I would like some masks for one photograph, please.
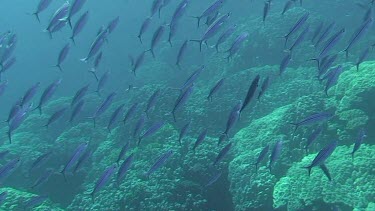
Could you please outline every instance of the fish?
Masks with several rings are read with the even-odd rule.
[[[86,2],[88,0],[73,0],[71,6],[69,8],[68,14],[66,18],[66,19],[71,29],[72,27],[71,18],[80,11]]]
[[[101,90],[107,82],[110,74],[110,71],[108,71],[104,73],[100,78],[98,82],[97,88],[96,88],[95,92],[99,94],[97,95],[100,95],[100,92]]]
[[[220,151],[215,160],[213,164],[213,166],[214,166],[222,161],[226,155],[227,155],[230,150],[232,146],[232,143],[231,142],[229,143]]]
[[[36,83],[29,88],[25,93],[21,99],[22,99],[20,105],[22,107],[28,104],[36,94],[40,86],[40,82],[38,82]]]
[[[297,46],[304,41],[305,37],[309,32],[309,24],[300,34],[295,41],[292,46],[288,49],[290,53],[291,52],[292,54],[293,49]]]
[[[228,134],[233,127],[236,123],[238,120],[240,116],[240,110],[242,107],[242,101],[241,101],[235,105],[232,109],[227,120],[225,132],[224,130],[223,134],[229,138],[229,136]]]
[[[194,152],[198,146],[203,142],[207,135],[208,130],[206,129],[204,129],[199,135],[196,140],[192,149],[193,149]]]
[[[67,25],[67,21],[63,20],[64,21],[58,21],[58,23],[54,26],[52,28],[50,32],[50,37],[52,40],[52,34],[61,30]]]
[[[179,138],[178,141],[181,147],[182,144],[182,141],[184,137],[185,137],[188,132],[190,128],[191,121],[190,121],[184,125],[181,129],[179,134]]]
[[[302,27],[309,17],[309,12],[305,13],[302,17],[301,16],[298,20],[290,29],[288,33],[285,35],[284,36],[285,41],[284,46],[284,47],[286,46],[288,41],[290,37],[291,36],[296,32]]]
[[[115,172],[117,168],[117,166],[116,165],[112,165],[109,167],[104,171],[99,179],[96,183],[94,187],[94,188],[90,194],[92,198],[93,202],[94,201],[94,197],[96,193],[100,191],[108,182],[111,178]]]
[[[120,152],[116,161],[117,165],[119,165],[119,163],[121,160],[125,155],[128,150],[129,150],[130,146],[129,142],[126,142],[126,143],[122,148]]]
[[[263,20],[262,18],[264,25],[266,20],[266,19],[268,15],[270,8],[270,2],[266,2],[264,3],[263,12]]]
[[[308,153],[308,149],[311,144],[320,136],[323,130],[323,128],[321,127],[319,127],[311,133],[307,139],[307,140],[306,144],[304,148],[306,152],[306,154]]]
[[[214,23],[212,23],[204,33],[200,39],[193,39],[189,41],[198,42],[200,47],[200,51],[202,51],[202,43],[207,42],[207,40],[215,35],[221,28],[231,15],[231,13],[227,13],[218,18]]]
[[[134,103],[129,109],[125,115],[124,119],[123,120],[124,126],[126,123],[126,122],[134,116],[137,110],[139,104],[138,103]]]
[[[360,65],[368,56],[370,49],[368,46],[364,51],[363,50],[359,57],[356,63],[356,67],[357,71],[359,71],[359,67]]]
[[[100,63],[101,63],[103,53],[102,55],[102,52],[100,52],[95,56],[94,63],[93,67],[88,71],[93,74],[97,82],[98,81],[99,81],[98,77],[96,73]]]
[[[174,152],[173,151],[169,149],[158,158],[150,168],[145,174],[146,177],[149,178],[151,174],[152,174],[157,170],[164,165],[165,165],[166,161],[172,156]]]
[[[3,63],[2,66],[2,68],[0,72],[0,80],[1,78],[1,74],[5,72],[9,69],[16,63],[17,59],[14,57],[11,58]],[[1,67],[1,63],[0,65]]]
[[[317,113],[314,113],[306,117],[300,121],[299,122],[291,123],[290,124],[295,126],[294,132],[301,126],[309,125],[319,123],[330,120],[334,115],[333,113],[327,112],[321,112]]]
[[[263,161],[267,154],[269,150],[270,146],[267,144],[262,150],[259,154],[255,163],[255,168],[256,172],[258,171],[258,167],[261,162]]]
[[[72,101],[70,105],[72,107],[82,100],[86,95],[89,87],[89,84],[88,84],[84,86],[78,90],[77,91],[72,99]]]
[[[138,121],[136,123],[133,134],[133,138],[134,138],[139,135],[139,134],[142,130],[144,126],[146,120],[146,116],[143,114],[142,114]]]
[[[175,23],[174,25],[170,25],[170,28],[168,36],[168,42],[172,48],[173,45],[172,44],[172,39],[175,35],[178,28],[179,24]]]
[[[282,140],[278,140],[280,141],[277,141],[273,148],[272,152],[270,156],[269,169],[271,173],[272,167],[272,165],[277,161],[281,154],[282,148]]]
[[[82,110],[84,104],[84,100],[82,100],[78,102],[73,109],[69,120],[69,123],[72,123],[76,117]]]
[[[34,15],[39,23],[40,23],[40,21],[39,14],[49,7],[50,3],[51,5],[52,0],[40,0],[37,6],[36,11],[31,14]]]
[[[21,104],[22,100],[21,98],[21,100],[16,102],[17,103],[14,103],[8,115],[8,117],[6,121],[5,122],[9,124],[9,123],[18,113],[22,107],[20,104]]]
[[[289,53],[285,55],[281,62],[279,69],[279,75],[283,75],[281,74],[284,73],[288,65],[291,60],[291,54]]]
[[[163,121],[159,121],[154,123],[139,137],[138,143],[138,147],[140,145],[141,141],[145,138],[150,136],[158,132],[165,124],[165,122]]]
[[[358,134],[358,136],[354,145],[352,152],[350,153],[352,157],[352,160],[354,160],[354,155],[357,150],[358,152],[358,150],[363,142],[363,140],[367,137],[366,132],[363,128],[361,129],[360,130]]]
[[[193,83],[181,94],[180,95],[175,102],[172,112],[171,111],[174,121],[177,122],[175,114],[177,111],[179,109],[187,102],[191,95],[194,89]]]
[[[319,67],[318,78],[319,80],[323,80],[322,77],[332,65],[335,61],[336,60],[338,55],[337,54],[333,54],[335,55],[329,56],[328,57],[324,63],[323,60],[324,62],[324,58],[323,58],[321,63]]]
[[[143,22],[139,31],[139,32],[138,36],[137,36],[141,44],[143,43],[142,40],[142,36],[147,30],[148,29],[152,19],[150,18],[152,17],[147,17]]]
[[[163,3],[163,0],[154,0],[152,4],[151,11],[151,17],[155,15],[159,10]]]
[[[155,57],[154,50],[156,46],[160,41],[165,31],[165,27],[166,26],[162,25],[157,28],[157,29],[154,33],[151,41],[151,45],[150,49],[146,50],[149,51],[150,51],[154,59]]]
[[[108,30],[104,30],[99,34],[97,36],[93,43],[91,45],[88,53],[86,57],[79,60],[86,63],[87,63],[89,59],[90,59],[96,55],[99,52],[103,45],[106,38],[109,33],[109,31]]]
[[[315,29],[313,33],[313,35],[311,39],[311,42],[314,43],[316,39],[321,32],[323,28],[324,24],[322,21],[320,22],[319,23]]]
[[[207,183],[204,187],[206,188],[212,185],[213,184],[221,177],[222,173],[223,172],[219,172],[213,176],[209,179]]]
[[[144,63],[144,58],[146,51],[143,51],[136,59],[134,64],[132,70],[131,70],[134,75],[135,77],[136,75],[136,70],[138,70],[140,66]]]
[[[308,173],[310,177],[311,174],[311,169],[316,166],[320,166],[320,165],[325,163],[326,159],[331,155],[337,146],[338,145],[338,141],[336,140],[330,143],[321,150],[320,151],[316,156],[309,166],[303,167],[304,168],[308,169]]]
[[[369,19],[363,22],[359,27],[353,34],[349,41],[348,45],[347,46],[344,50],[345,54],[346,54],[346,58],[348,58],[348,55],[349,51],[354,44],[358,42],[367,32],[371,27],[373,23],[373,18],[369,18]]]
[[[55,122],[62,117],[67,109],[65,106],[64,108],[62,108],[53,113],[50,117],[47,122],[44,126],[48,128],[50,124],[54,123]]]
[[[212,102],[212,96],[219,91],[219,89],[223,86],[225,79],[226,78],[223,78],[218,81],[216,83],[211,89],[207,98],[207,100]]]
[[[180,19],[185,13],[189,2],[189,0],[182,0],[178,5],[175,10],[173,14],[169,25],[171,28],[175,26]]]
[[[0,181],[2,182],[13,173],[15,169],[19,166],[20,160],[20,158],[16,158],[8,162],[2,166],[0,168]]]
[[[207,17],[206,20],[205,24],[208,26],[209,26],[214,22],[216,21],[220,14],[220,13],[218,10],[216,13]]]
[[[5,64],[8,60],[12,56],[15,49],[16,49],[16,45],[14,43],[13,45],[5,47],[1,55],[0,60],[0,66],[2,66],[2,70],[0,71],[4,72],[5,70],[4,71],[4,66]]]
[[[116,17],[109,22],[107,26],[108,34],[111,34],[117,26],[120,20],[120,17],[118,16]]]
[[[133,162],[134,162],[134,154],[132,153],[133,154],[129,155],[121,165],[117,173],[116,182],[118,186],[120,183],[124,178],[127,172],[130,168],[131,167]]]
[[[109,108],[113,101],[115,96],[116,96],[116,92],[111,92],[107,97],[99,106],[91,118],[92,118],[94,123],[94,128],[96,125],[96,119],[102,114]]]
[[[181,46],[178,52],[176,61],[176,65],[180,68],[181,68],[180,65],[180,63],[183,57],[186,53],[188,40],[185,40]]]
[[[53,170],[52,169],[48,169],[44,171],[40,176],[33,184],[33,185],[29,188],[34,189],[38,187],[47,182],[50,177],[53,173]]]
[[[185,82],[179,89],[181,91],[185,90],[186,88],[191,86],[197,79],[202,72],[205,68],[205,67],[203,64],[202,66],[192,73]]]
[[[160,95],[160,89],[157,89],[152,95],[149,99],[147,103],[147,105],[145,111],[146,116],[148,117],[148,114],[152,108],[154,108],[158,99]]]
[[[70,38],[75,45],[75,37],[79,34],[80,34],[83,29],[86,25],[88,21],[89,15],[89,11],[86,11],[86,12],[82,14],[75,24],[72,31],[72,36],[71,34]]]
[[[120,115],[122,115],[123,111],[124,104],[121,104],[113,113],[110,118],[110,120],[107,126],[107,131],[108,129],[109,133],[111,133],[111,129],[114,124],[115,124]]]
[[[224,0],[217,0],[214,2],[205,10],[203,12],[200,16],[192,16],[192,17],[197,19],[197,25],[199,28],[200,24],[200,20],[205,17],[207,17],[215,13],[223,6],[224,2]]]
[[[259,101],[262,96],[263,96],[265,92],[268,88],[270,81],[269,83],[270,79],[268,75],[263,81],[261,87],[261,89],[260,90],[257,98],[258,100]]]
[[[259,73],[253,80],[249,88],[246,96],[244,101],[243,102],[241,109],[239,110],[240,114],[247,106],[251,101],[255,94],[256,90],[257,90],[260,78],[260,77]]]
[[[312,60],[314,60],[318,61],[318,67],[319,65],[319,61],[328,54],[331,49],[340,41],[345,33],[345,28],[343,28],[340,30],[330,38],[326,41],[322,49],[317,57]]]
[[[93,151],[91,150],[86,150],[84,153],[79,159],[73,170],[73,174],[76,174],[82,167],[84,163],[88,161],[88,159],[92,157]]]
[[[66,174],[80,158],[82,155],[86,150],[88,146],[88,142],[83,142],[85,143],[82,143],[77,147],[67,163],[64,167],[62,171],[59,172],[64,176],[65,181],[67,181],[66,178]]]
[[[340,64],[339,66],[335,68],[331,71],[332,73],[328,79],[327,80],[325,88],[325,93],[327,97],[328,95],[328,90],[337,83],[337,81],[339,77],[344,70],[344,69]]]
[[[288,0],[285,4],[282,11],[281,15],[283,15],[292,7],[293,3],[293,1],[292,0]]]
[[[40,98],[39,103],[37,107],[32,110],[34,110],[38,109],[41,116],[42,112],[42,108],[52,97],[56,91],[59,85],[61,84],[62,80],[63,79],[57,79],[46,88],[42,94],[42,96]]]
[[[49,151],[45,153],[40,156],[32,163],[30,168],[29,171],[30,172],[31,172],[35,169],[38,168],[46,163],[49,159],[53,153],[53,151]]]
[[[248,32],[244,32],[237,36],[237,37],[234,42],[233,42],[231,46],[226,52],[230,54],[225,58],[229,61],[229,59],[233,57],[233,55],[235,55],[238,51],[241,46],[242,43],[246,40],[249,35],[249,33]]]
[[[12,132],[16,130],[23,122],[27,117],[30,111],[32,104],[28,105],[30,106],[24,108],[20,108],[12,119],[9,124],[9,128],[7,133],[9,141],[10,145],[11,144],[12,138]]]
[[[70,45],[69,43],[65,45],[60,51],[58,57],[57,64],[54,66],[57,67],[62,73],[63,69],[61,67],[61,65],[65,60],[70,50]]]
[[[51,35],[54,27],[60,23],[64,22],[65,21],[61,21],[68,13],[69,8],[70,6],[69,2],[65,2],[64,4],[57,9],[50,20],[48,25],[46,29],[45,30],[47,33],[48,31],[51,38],[53,36]],[[66,24],[66,21],[65,22]]]
[[[322,32],[318,38],[318,39],[314,45],[316,48],[319,47],[320,43],[322,43],[325,39],[331,32],[334,28],[335,28],[336,24],[335,22],[331,22],[333,23],[329,23],[331,24],[327,26]]]
[[[24,210],[32,209],[39,206],[45,202],[48,198],[49,197],[44,195],[38,196],[39,195],[31,197],[28,201],[25,202],[24,206]]]
[[[217,41],[215,45],[216,52],[218,53],[219,51],[219,45],[223,43],[234,33],[237,28],[237,24],[235,24],[231,26],[224,31],[220,36]]]

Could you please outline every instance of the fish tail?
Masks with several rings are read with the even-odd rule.
[[[67,177],[66,179],[65,171],[63,169],[60,173],[62,174],[65,182],[67,182]]]
[[[138,139],[137,146],[139,146],[142,139],[141,135]]]
[[[57,67],[60,71],[60,72],[64,72],[63,71],[60,64],[58,64],[53,67]]]
[[[141,44],[143,44],[141,35],[139,35],[137,36]]]
[[[197,28],[199,28],[200,27],[200,23],[201,17],[199,16],[190,16],[193,18],[197,19]]]
[[[312,166],[308,166],[304,167],[301,167],[307,169],[308,170],[308,174],[310,177],[311,174]]]
[[[286,35],[284,37],[285,40],[284,44],[284,48],[286,48],[289,37]]]
[[[198,42],[200,46],[200,53],[202,50],[202,46],[203,40],[196,40],[192,39],[194,40],[189,40],[193,42]]]
[[[34,15],[39,23],[40,23],[39,13],[38,12],[35,12],[31,14]]]
[[[169,37],[168,42],[170,45],[170,47],[172,47],[172,43],[170,38]]]
[[[215,44],[216,53],[219,53],[219,49],[217,48],[220,46],[216,45]]]
[[[295,133],[299,126],[299,124],[297,123],[288,123],[295,126],[294,133]]]
[[[72,29],[72,25],[70,17],[67,17],[67,21],[70,28]]]
[[[74,43],[72,44],[76,45],[75,41],[74,36],[71,36],[69,39]]]
[[[96,73],[96,70],[93,68],[88,71],[91,72],[94,76],[97,81],[99,81],[99,79]]]
[[[175,123],[176,121],[177,123],[175,113],[173,112],[172,111],[172,115]]]

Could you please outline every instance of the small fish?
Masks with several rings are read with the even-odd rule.
[[[317,136],[320,136],[323,130],[323,129],[324,128],[320,127],[318,128],[311,133],[309,137],[307,139],[306,146],[304,148],[307,154],[309,146],[319,137]]]
[[[258,171],[258,167],[261,162],[263,161],[267,154],[269,150],[270,146],[268,145],[266,145],[259,154],[255,163],[255,168],[256,172]]]
[[[70,105],[72,107],[76,104],[82,100],[87,93],[89,86],[89,84],[88,84],[84,86],[77,91],[72,99],[72,101]]]
[[[52,37],[51,33],[52,35],[53,28],[60,24],[65,22],[66,25],[66,21],[61,21],[68,13],[69,8],[70,6],[69,2],[65,2],[64,4],[57,9],[50,20],[50,21],[45,31],[50,33],[50,37]]]
[[[15,169],[19,166],[20,160],[21,159],[17,158],[10,161],[1,167],[0,168],[0,181],[3,183],[4,180],[13,173]]]
[[[31,14],[34,15],[39,23],[40,23],[39,14],[45,10],[46,9],[47,9],[50,4],[51,4],[52,0],[40,0],[37,7],[36,11],[33,13]]]
[[[34,189],[40,186],[46,182],[48,181],[49,177],[53,174],[53,170],[52,169],[48,169],[44,171],[41,175],[33,184],[33,185],[29,188]]]
[[[345,33],[345,29],[343,28],[340,30],[335,34],[328,39],[325,43],[322,49],[317,57],[312,60],[314,60],[318,61],[318,66],[320,65],[319,62],[321,59],[327,55],[328,55],[329,51],[340,41]]]
[[[208,130],[206,129],[204,129],[199,135],[196,140],[196,142],[195,142],[193,147],[193,151],[195,151],[198,146],[203,142],[207,135]]]
[[[138,103],[134,103],[129,109],[125,115],[124,120],[123,118],[123,123],[126,124],[126,122],[134,116],[137,110],[139,104]]]
[[[149,99],[147,103],[146,109],[145,111],[147,117],[148,115],[148,114],[150,111],[151,110],[155,107],[157,101],[160,95],[160,89],[157,89],[152,95]]]
[[[129,142],[127,142],[122,148],[120,152],[116,161],[117,165],[119,165],[119,163],[123,158],[128,150],[129,150],[130,146]]]
[[[298,122],[294,123],[289,123],[295,126],[295,128],[294,132],[301,126],[309,125],[318,123],[330,120],[334,115],[334,114],[327,112],[321,112],[319,113],[315,113],[305,118]]]
[[[145,174],[145,175],[147,178],[153,173],[165,164],[168,159],[173,155],[173,151],[172,150],[168,150],[168,151],[161,155],[150,168]]]
[[[268,75],[263,81],[261,87],[260,91],[257,98],[259,101],[262,95],[263,96],[265,92],[268,88],[270,79]]]
[[[288,65],[291,60],[291,54],[289,53],[285,55],[281,62],[279,69],[279,75],[282,75],[285,71]]]
[[[333,54],[335,55],[329,56],[328,57],[324,63],[323,60],[324,62],[324,58],[323,58],[321,63],[319,67],[318,78],[320,81],[325,79],[322,78],[322,77],[332,65],[336,60],[338,55],[337,54]]]
[[[212,102],[212,96],[219,91],[219,89],[223,86],[225,78],[223,78],[219,80],[214,86],[215,87],[212,87],[208,96],[207,99]]]
[[[367,59],[370,49],[369,47],[365,49],[360,55],[357,61],[356,66],[357,72],[359,69],[359,67],[362,62]]]
[[[58,23],[54,26],[52,28],[50,32],[50,37],[52,40],[52,34],[62,30],[67,24],[67,21],[63,20],[64,21],[58,21]]]
[[[141,43],[143,43],[142,40],[142,36],[149,27],[149,26],[151,22],[151,18],[149,17],[145,19],[141,26],[139,33],[137,37],[138,37]]]
[[[367,137],[366,132],[363,128],[359,131],[358,136],[354,145],[352,152],[350,153],[352,157],[352,160],[354,160],[354,155],[355,153],[360,147],[363,142],[363,140]]]
[[[239,112],[241,113],[247,106],[251,101],[255,94],[256,90],[257,90],[260,78],[260,77],[258,74],[253,80],[249,88],[245,99]]]
[[[2,71],[4,72],[4,65],[13,54],[14,50],[16,49],[16,45],[14,44],[12,45],[4,48],[4,49],[0,57],[0,66],[2,66],[3,67]]]
[[[120,17],[118,16],[116,17],[109,22],[107,26],[108,33],[111,34],[118,25],[119,21],[120,21]]]
[[[108,71],[104,73],[99,80],[98,83],[97,87],[95,92],[99,94],[97,95],[100,95],[100,92],[103,88],[107,82],[110,74],[110,71]]]
[[[369,18],[369,19],[362,23],[359,27],[354,33],[350,39],[348,44],[344,51],[346,54],[346,58],[348,58],[348,55],[349,51],[354,44],[358,42],[367,32],[371,27],[373,22],[373,18]]]
[[[223,6],[224,2],[224,0],[217,0],[212,4],[199,16],[194,16],[192,17],[197,19],[197,24],[199,28],[200,25],[200,20],[205,17],[207,17],[215,13]]]
[[[305,37],[309,32],[309,24],[300,34],[297,38],[293,44],[289,49],[289,53],[290,51],[292,54],[293,49],[297,46],[304,41]]]
[[[8,117],[6,121],[4,122],[7,122],[9,125],[9,123],[18,113],[22,107],[21,108],[21,104],[20,106],[22,100],[19,100],[21,101],[16,101],[18,102],[14,103],[8,115]]]
[[[72,27],[71,18],[80,11],[82,7],[83,7],[87,0],[73,0],[71,6],[69,7],[69,11],[67,16],[66,19],[70,27],[71,29]]]
[[[214,166],[222,161],[226,155],[227,155],[230,150],[232,146],[232,143],[231,142],[229,143],[220,151],[215,160],[213,164],[213,166]]]
[[[39,206],[45,202],[48,198],[48,196],[43,196],[43,195],[41,196],[35,196],[31,197],[28,201],[25,202],[24,206],[24,210],[32,209]]]
[[[244,32],[242,33],[238,36],[237,37],[234,42],[233,42],[231,46],[226,52],[230,54],[225,58],[229,61],[229,59],[233,57],[238,51],[242,44],[247,38],[249,35],[249,33],[248,32]]]
[[[172,112],[171,111],[174,121],[177,122],[175,114],[179,108],[180,108],[187,102],[191,95],[194,89],[194,86],[192,85],[189,87],[182,93],[180,95],[177,99],[174,105]]]
[[[111,129],[113,125],[117,122],[117,118],[118,119],[121,114],[122,116],[124,104],[121,104],[113,113],[110,118],[110,120],[107,126],[107,130],[111,133]]]
[[[142,114],[138,121],[136,123],[135,128],[134,126],[133,138],[137,137],[142,130],[144,126],[146,120],[146,116],[143,114]]]
[[[144,63],[144,59],[145,53],[147,51],[144,51],[140,54],[139,54],[135,61],[131,71],[133,71],[131,72],[135,75],[133,76],[136,76],[136,70],[138,70],[140,66]]]
[[[283,8],[283,10],[281,14],[282,15],[283,15],[292,7],[293,3],[293,1],[292,0],[288,0],[285,4]]]
[[[89,11],[85,11],[87,12],[83,13],[77,21],[73,28],[72,34],[70,38],[75,45],[75,38],[83,29],[87,23],[89,16]]]
[[[321,32],[323,28],[324,25],[322,21],[317,25],[317,26],[314,31],[313,34],[311,41],[313,43],[314,43],[316,39]]]
[[[12,132],[16,130],[24,121],[27,117],[30,111],[32,104],[28,105],[30,106],[24,108],[20,108],[12,119],[10,123],[9,124],[9,128],[7,133],[8,135],[9,142],[11,145],[12,137]]]
[[[44,126],[48,128],[50,124],[54,123],[55,122],[62,117],[67,109],[65,106],[64,108],[62,108],[58,110],[50,116],[50,117],[47,122]]]
[[[163,0],[154,0],[152,4],[151,11],[151,17],[155,15],[159,10],[163,3]]]
[[[218,39],[215,46],[216,52],[219,52],[219,45],[225,42],[235,31],[237,27],[237,24],[235,24],[233,25],[223,32]]]
[[[132,155],[129,155],[121,165],[118,171],[116,180],[117,184],[118,186],[122,180],[123,180],[127,172],[130,168],[134,160],[134,154],[130,154]]]
[[[291,27],[289,31],[286,35],[284,35],[285,40],[284,47],[286,46],[289,38],[302,27],[309,17],[309,13],[308,12],[306,13]]]
[[[88,146],[88,142],[84,142],[86,143],[82,143],[77,147],[67,163],[64,167],[62,171],[59,173],[63,174],[65,180],[66,182],[66,175],[67,171],[69,171],[72,166],[78,161],[81,156],[86,150]]]
[[[102,52],[100,52],[95,56],[94,63],[93,67],[88,71],[93,74],[96,80],[99,81],[98,77],[96,73],[100,63],[101,63],[103,53],[102,55]]]
[[[209,179],[207,183],[204,187],[206,188],[212,185],[213,184],[221,177],[222,173],[220,172],[216,174]]]
[[[308,169],[309,177],[311,173],[311,169],[316,166],[319,166],[325,163],[326,159],[331,155],[337,146],[338,145],[338,141],[336,140],[330,143],[321,150],[320,151],[316,156],[312,162],[309,166],[303,167],[304,168]]]
[[[45,89],[44,92],[43,92],[38,105],[34,110],[38,109],[41,116],[42,112],[42,109],[43,105],[44,105],[51,99],[53,95],[56,91],[57,87],[61,84],[62,80],[63,79],[60,79],[56,80]]]
[[[150,51],[154,59],[155,57],[154,50],[156,46],[160,41],[165,31],[165,27],[166,26],[162,25],[158,27],[156,31],[155,31],[151,41],[151,46],[149,50],[146,51]]]
[[[178,28],[179,24],[178,23],[174,23],[176,24],[170,25],[170,28],[168,36],[168,42],[172,48],[172,40],[173,38],[176,34],[176,32]]]
[[[85,162],[89,160],[89,157],[90,159],[93,153],[93,151],[91,150],[86,150],[82,156],[81,156],[76,165],[74,169],[73,170],[73,174],[77,173],[82,167]]]
[[[225,132],[222,133],[228,137],[230,136],[228,134],[238,120],[240,116],[240,110],[242,107],[242,101],[241,101],[235,105],[232,109],[227,120]]]
[[[144,134],[140,136],[138,142],[138,146],[139,146],[141,141],[145,138],[150,136],[158,132],[165,124],[165,122],[163,121],[159,121],[154,123],[143,133]]]
[[[70,117],[69,122],[72,123],[76,117],[82,110],[84,104],[84,100],[80,100],[82,101],[79,101],[73,109]]]
[[[270,156],[269,168],[271,172],[272,169],[272,165],[277,161],[281,154],[282,148],[282,140],[279,140],[275,145]]]
[[[328,95],[328,90],[337,83],[337,81],[339,77],[344,70],[344,69],[340,64],[339,66],[335,68],[330,72],[333,74],[330,74],[328,79],[327,80],[325,88],[325,93],[327,97]]]
[[[30,168],[29,171],[30,172],[37,168],[38,168],[46,163],[49,159],[53,153],[53,151],[49,151],[45,153],[40,156],[32,163]]]
[[[92,118],[94,123],[94,128],[96,125],[96,119],[108,109],[112,103],[116,94],[115,92],[111,92],[107,97],[99,106],[91,118]]]
[[[58,63],[54,66],[58,68],[60,68],[58,69],[62,72],[63,71],[61,67],[61,65],[65,60],[70,50],[70,45],[69,43],[67,44],[60,50],[57,62]]]
[[[182,127],[180,131],[179,136],[179,137],[178,141],[181,147],[182,144],[182,140],[186,135],[188,132],[190,128],[191,121],[190,121]]]
[[[115,172],[117,168],[116,165],[111,165],[113,166],[108,167],[103,173],[99,179],[96,183],[96,184],[93,190],[90,195],[91,195],[93,201],[94,201],[94,197],[95,193],[99,192],[100,190],[101,189],[108,183]]]
[[[184,14],[186,11],[189,1],[190,0],[182,0],[178,5],[175,10],[173,14],[169,25],[171,28],[175,26],[180,19]]]
[[[183,57],[186,53],[188,40],[185,40],[181,47],[180,47],[179,51],[177,55],[176,64],[179,68],[181,68],[180,65],[181,61]]]
[[[99,52],[103,45],[105,40],[106,40],[107,35],[109,34],[108,30],[104,30],[99,34],[97,36],[93,43],[91,45],[88,53],[86,57],[81,59],[80,60],[87,63],[89,59],[90,59],[96,55]]]
[[[25,93],[22,98],[20,105],[22,107],[29,103],[32,98],[34,97],[38,90],[40,85],[40,82],[37,82],[37,83],[30,87]]]
[[[191,86],[197,79],[202,72],[205,68],[205,67],[203,64],[202,66],[192,73],[185,82],[179,89],[181,91],[185,90],[186,88]]]
[[[264,25],[265,23],[266,19],[268,15],[270,8],[270,2],[266,2],[264,3],[263,14],[263,20],[262,18]]]

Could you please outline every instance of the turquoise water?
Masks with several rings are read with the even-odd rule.
[[[3,0],[1,9],[0,30],[0,61],[1,65],[0,100],[1,135],[0,156],[0,210],[250,210],[375,210],[374,147],[373,136],[375,95],[373,4],[366,0],[353,2],[348,0],[320,1],[272,1],[230,0],[220,1],[166,0],[138,1],[134,0],[90,1],[41,1]]]

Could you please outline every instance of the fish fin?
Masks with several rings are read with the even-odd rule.
[[[149,49],[144,52],[146,52],[150,51],[154,59],[155,57],[155,56],[154,52],[152,48]]]
[[[200,53],[202,50],[202,46],[203,40],[197,40],[191,39],[193,40],[189,40],[193,42],[198,42],[200,46]]]

